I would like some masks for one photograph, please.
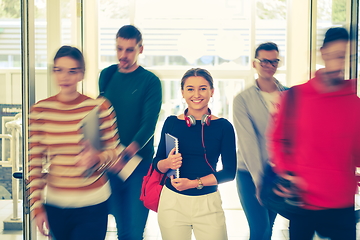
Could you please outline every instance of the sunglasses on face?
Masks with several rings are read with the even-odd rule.
[[[255,61],[259,63],[262,67],[270,66],[270,65],[274,67],[278,67],[280,60],[280,59],[271,60],[265,59],[259,59],[255,58]]]

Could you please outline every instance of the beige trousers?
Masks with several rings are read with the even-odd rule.
[[[222,208],[222,203],[220,195],[218,191],[210,194],[198,196],[189,196],[176,193],[164,186],[160,198],[158,213],[158,220],[163,240],[190,240],[192,235],[192,229],[194,233],[196,240],[227,240],[227,233],[224,212]]]

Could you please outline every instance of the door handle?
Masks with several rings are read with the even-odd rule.
[[[13,175],[14,178],[18,179],[22,179],[23,177],[23,173],[21,172],[14,172]]]

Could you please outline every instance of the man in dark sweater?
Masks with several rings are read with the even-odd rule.
[[[161,83],[158,77],[138,64],[138,56],[143,52],[142,36],[139,30],[135,27],[131,25],[126,25],[120,28],[116,36],[116,44],[117,56],[119,63],[104,69],[101,73],[99,81],[100,93],[112,102],[117,117],[118,131],[121,143],[126,146],[120,158],[129,159],[136,154],[142,157],[142,161],[128,178],[124,181],[117,175],[109,174],[110,182],[112,190],[112,195],[110,198],[110,213],[114,215],[117,225],[118,239],[125,240],[138,240],[143,239],[143,234],[148,215],[148,210],[139,199],[142,181],[148,170],[154,155],[153,141],[153,137],[162,102],[162,96]],[[114,166],[120,170],[122,166]]]

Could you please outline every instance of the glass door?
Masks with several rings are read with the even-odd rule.
[[[20,180],[13,177],[13,173],[20,171],[22,166],[21,151],[22,140],[21,123],[22,102],[21,85],[21,77],[22,73],[21,66],[21,30],[20,32],[21,19],[20,0],[8,1],[1,1],[0,16],[0,177],[0,220],[3,227],[2,234],[10,234],[15,233],[22,237],[22,207],[23,203],[22,184]],[[4,237],[0,235],[0,240]]]
[[[28,145],[28,113],[31,106],[38,101],[49,97],[56,94],[59,91],[53,82],[52,75],[53,58],[57,50],[63,45],[70,45],[83,50],[82,37],[83,36],[82,23],[83,1],[77,0],[22,0],[21,3],[21,25],[17,26],[19,33],[21,32],[22,70],[22,89],[20,84],[18,85],[19,93],[19,99],[22,97],[23,114],[22,119],[23,149],[22,162],[24,167],[19,167],[22,170],[24,182],[28,182],[28,165],[27,167],[28,155],[27,151]],[[24,228],[23,234],[25,239],[38,240],[48,239],[38,231],[35,223],[31,218],[30,209],[27,201],[24,201],[23,216],[22,220]],[[24,197],[26,193],[26,189],[24,187]],[[20,46],[18,50],[20,53]]]
[[[349,32],[351,37],[354,41],[349,46],[350,53],[347,61],[347,65],[345,73],[345,78],[357,78],[357,60],[356,56],[358,51],[356,46],[358,41],[357,36],[358,30],[353,26],[358,26],[358,5],[357,1],[347,0],[334,0],[330,1],[326,0],[312,0],[312,38],[311,36],[312,62],[311,67],[312,75],[317,70],[324,67],[320,52],[319,50],[322,45],[326,30],[332,27],[345,27]]]

